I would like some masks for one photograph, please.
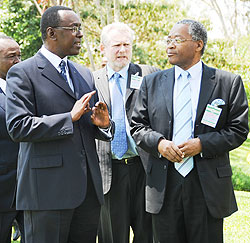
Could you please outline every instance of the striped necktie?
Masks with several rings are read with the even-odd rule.
[[[180,77],[177,81],[177,90],[175,111],[174,122],[174,135],[173,140],[177,146],[178,145],[192,138],[192,109],[191,96],[190,83],[188,79],[189,74],[187,71],[183,71],[180,76]],[[175,163],[175,168],[184,178],[192,169],[194,164],[193,157],[188,157],[184,159],[182,163]]]
[[[122,159],[123,155],[127,152],[128,149],[127,138],[125,120],[125,111],[123,97],[121,88],[120,83],[120,75],[119,73],[115,73],[113,77],[113,78],[115,82],[112,89],[111,94],[111,98],[112,118],[115,123],[115,131],[114,138],[111,142],[111,149],[113,153],[118,159]]]

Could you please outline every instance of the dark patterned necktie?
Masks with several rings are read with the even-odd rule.
[[[59,66],[61,70],[60,74],[62,75],[62,76],[66,81],[68,83],[66,72],[66,63],[63,59],[60,64],[59,65]]]

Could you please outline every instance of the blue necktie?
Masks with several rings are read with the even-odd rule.
[[[66,81],[68,83],[66,72],[66,63],[63,59],[60,64],[59,65],[59,66],[61,70],[60,74],[62,75],[62,76]]]
[[[176,97],[176,101],[174,121],[174,135],[173,140],[177,146],[178,145],[192,138],[192,109],[191,96],[190,83],[188,79],[189,72],[185,71],[181,73],[180,77],[177,81],[178,92]],[[193,166],[193,157],[188,157],[184,159],[182,163],[175,163],[175,167],[178,172],[184,177],[192,170]]]
[[[125,120],[125,111],[122,92],[119,80],[120,79],[120,75],[119,73],[115,73],[113,77],[113,78],[115,82],[111,91],[111,98],[112,118],[115,123],[115,131],[114,138],[111,143],[111,149],[113,153],[118,159],[122,159],[122,156],[128,151],[127,138]]]

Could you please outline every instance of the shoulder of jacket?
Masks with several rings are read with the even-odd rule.
[[[142,72],[142,76],[145,76],[151,73],[158,72],[156,71],[160,71],[160,69],[153,66],[148,65],[144,64],[139,64],[137,65],[141,68]]]

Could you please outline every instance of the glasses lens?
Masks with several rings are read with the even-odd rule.
[[[169,45],[172,41],[172,39],[170,38],[166,38],[165,40],[167,45]]]

